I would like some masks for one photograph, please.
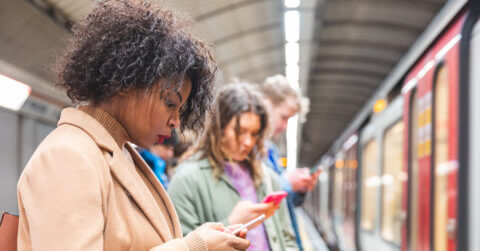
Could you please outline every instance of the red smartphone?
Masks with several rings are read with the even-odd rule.
[[[274,202],[274,204],[278,205],[286,196],[287,198],[288,193],[284,191],[275,191],[277,192],[273,192],[267,195],[262,202],[263,203],[267,203]]]

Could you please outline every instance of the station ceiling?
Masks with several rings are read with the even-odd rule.
[[[301,138],[299,163],[310,165],[317,161],[352,118],[358,110],[442,7],[446,0],[302,0],[298,8],[300,15],[300,85],[311,101],[311,110],[303,127]],[[227,82],[233,78],[261,83],[267,76],[285,72],[284,0],[165,0],[167,4],[190,14],[197,22],[198,33],[214,45],[215,53],[221,72],[220,81]],[[4,62],[30,74],[38,80],[29,83],[33,89],[67,103],[66,97],[52,90],[48,66],[62,50],[71,33],[69,27],[87,13],[92,0],[0,0],[0,66]]]
[[[406,52],[446,2],[443,0],[327,0],[317,4],[315,12],[315,20],[312,44],[312,53],[308,78],[307,92],[311,102],[311,110],[303,127],[302,142],[300,150],[300,162],[307,165],[315,163],[327,150],[374,91],[385,78],[390,71]]]

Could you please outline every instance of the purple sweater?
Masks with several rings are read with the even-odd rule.
[[[246,201],[250,201],[254,203],[258,203],[258,201],[254,183],[251,177],[250,172],[247,168],[237,163],[225,163],[224,168],[225,173],[230,180],[242,199]],[[248,231],[247,234],[247,238],[251,243],[250,248],[249,246],[248,251],[261,251],[270,250],[267,236],[263,222],[262,224],[255,228]]]

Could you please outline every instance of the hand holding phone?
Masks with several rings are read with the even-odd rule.
[[[264,214],[263,214],[258,217],[252,220],[238,228],[232,232],[232,234],[237,235],[241,230],[246,229],[248,230],[249,227],[257,223],[261,222],[266,218]]]
[[[321,173],[323,170],[323,166],[319,165],[318,166],[311,168],[310,169],[310,175],[314,175],[316,173]]]
[[[287,197],[288,193],[284,191],[275,191],[277,192],[273,192],[267,195],[262,202],[263,203],[268,203],[273,202],[275,205],[279,205],[284,198]]]

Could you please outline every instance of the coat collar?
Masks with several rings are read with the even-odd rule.
[[[62,110],[58,126],[65,124],[69,124],[79,128],[86,132],[95,142],[99,147],[111,153],[113,153],[115,149],[119,147],[114,138],[110,134],[96,119],[89,115],[87,113],[75,108],[70,107]]]
[[[175,236],[181,236],[180,228],[178,224],[178,219],[172,204],[168,197],[163,187],[148,166],[132,147],[128,144],[126,144],[127,149],[132,153],[132,158],[158,192],[162,199],[159,203],[164,203],[168,211],[166,215],[162,214],[159,206],[145,183],[135,169],[136,167],[129,161],[116,141],[103,125],[93,117],[85,112],[75,108],[64,108],[57,126],[68,124],[79,128],[88,134],[100,148],[108,152],[107,160],[112,174],[124,188],[127,193],[137,204],[165,242],[172,239],[165,216],[172,217],[175,231]]]
[[[209,158],[203,157],[203,153],[199,152],[190,157],[188,161],[186,162],[195,164],[196,165],[202,170],[208,170],[209,172],[213,172],[213,170],[212,165],[208,159]],[[228,177],[225,173],[223,171],[219,178],[219,181],[226,183],[228,187],[234,191],[238,194],[238,191],[237,191]],[[213,173],[212,174],[209,175],[213,175]]]
[[[200,158],[201,154],[196,154],[192,156],[192,158],[187,162],[195,162],[195,163],[200,169],[212,171],[212,166],[210,162],[207,158]],[[219,181],[227,184],[227,186],[240,196],[239,192],[236,189],[230,179],[225,173],[226,172],[222,172],[221,177],[220,175]],[[266,194],[265,195],[266,188],[264,183],[263,181],[261,186],[255,188],[259,202]],[[264,172],[269,171],[264,168]]]

